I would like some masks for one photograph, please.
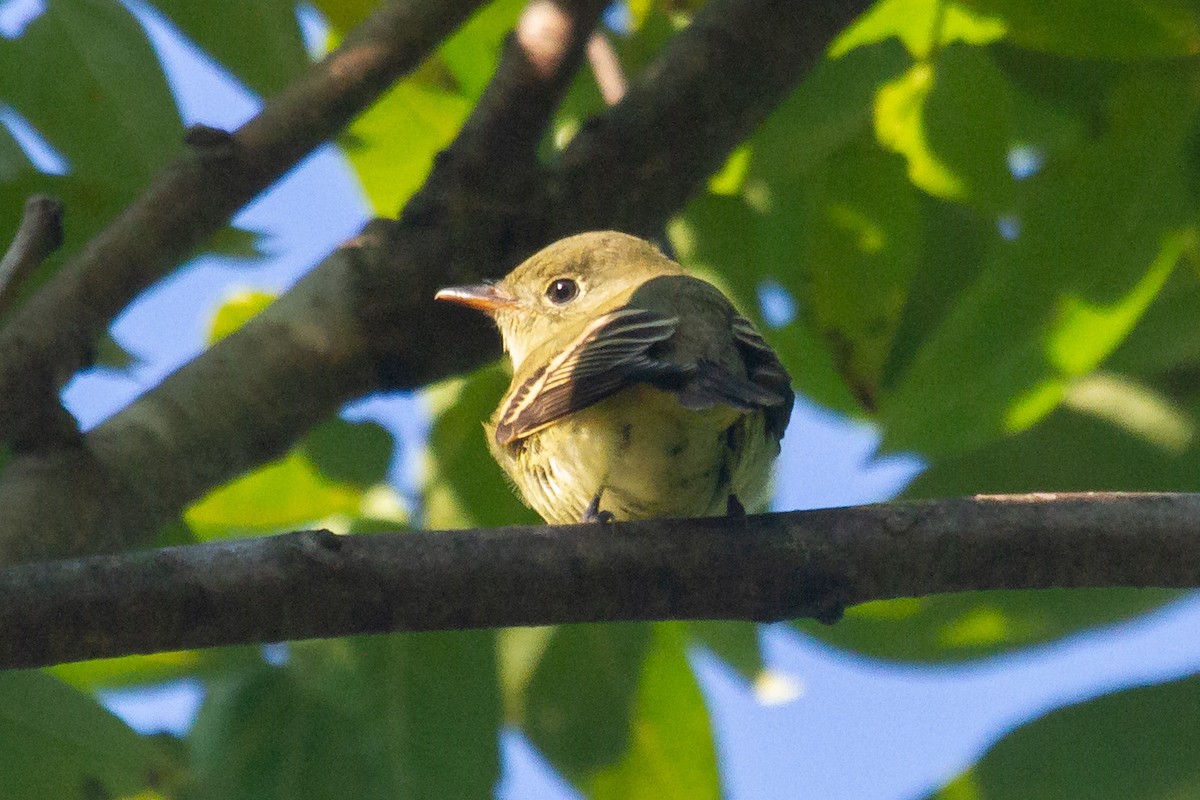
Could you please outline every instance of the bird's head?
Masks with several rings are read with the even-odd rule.
[[[647,280],[664,275],[685,274],[681,268],[648,242],[630,235],[611,231],[581,233],[561,240],[539,251],[517,267],[499,282],[441,289],[436,295],[437,299],[460,304],[483,311],[495,320],[516,372],[528,355],[545,345],[575,336],[592,320],[625,305],[634,291]]]

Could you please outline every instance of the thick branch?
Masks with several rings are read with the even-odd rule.
[[[1200,587],[1200,494],[1098,494],[1001,496],[892,504],[735,518],[651,521],[621,524],[344,536],[321,531],[14,567],[0,573],[0,667],[32,667],[65,661],[176,649],[368,633],[627,620],[694,619],[774,620],[807,616],[834,622],[846,606],[871,600],[969,590],[1068,587]]]
[[[435,45],[480,4],[482,0],[393,0],[348,35],[343,45],[269,102],[260,113],[232,135],[191,136],[194,150],[164,169],[148,189],[18,311],[0,337],[0,442],[21,438],[30,419],[67,378],[86,363],[91,346],[115,315],[144,289],[179,265],[227,222],[232,214],[373,102],[400,75],[415,68]]]
[[[502,274],[526,254],[569,230],[626,224],[632,230],[657,230],[677,205],[822,53],[826,42],[868,3],[833,0],[804,9],[811,22],[800,25],[795,8],[774,8],[763,0],[713,0],[697,17],[698,33],[681,37],[620,104],[597,122],[604,134],[588,135],[571,148],[570,167],[549,172],[529,157],[582,51],[582,39],[602,4],[589,0],[555,3],[579,21],[565,41],[573,49],[550,77],[537,65],[549,63],[510,43],[496,77],[455,143],[437,163],[429,181],[397,222],[376,220],[352,246],[338,251],[271,309],[183,369],[87,437],[95,483],[126,488],[103,499],[121,514],[97,514],[99,498],[83,493],[48,493],[23,485],[24,477],[38,473],[11,465],[0,485],[0,563],[146,543],[154,528],[206,490],[281,452],[311,425],[349,399],[372,390],[416,387],[478,365],[499,354],[496,336],[484,319],[431,301],[437,286]],[[627,158],[639,164],[666,165],[674,177],[631,188],[614,160]],[[45,523],[46,506],[93,520],[106,529],[80,533]],[[718,87],[723,102],[704,105],[708,116],[698,124],[695,111],[673,95],[702,96],[710,85]],[[742,77],[762,71],[764,87],[734,91],[725,70]],[[657,125],[706,142],[685,145],[654,132]],[[726,40],[715,28],[728,23],[730,41],[755,43],[756,47],[713,47]],[[587,201],[577,208],[557,201],[567,189]],[[597,160],[594,168],[581,168],[588,157]],[[283,356],[295,344],[295,358]]]

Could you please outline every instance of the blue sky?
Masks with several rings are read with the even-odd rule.
[[[693,658],[713,715],[730,798],[903,798],[921,795],[969,765],[990,743],[1021,722],[1049,709],[1123,686],[1160,681],[1200,670],[1200,596],[1195,596],[1134,622],[1016,654],[952,667],[916,667],[887,664],[835,651],[784,626],[764,627],[763,639],[768,665],[790,701],[756,691],[710,655],[698,650]],[[334,148],[323,148],[238,215],[234,223],[264,234],[268,259],[254,266],[218,258],[201,258],[140,298],[114,323],[113,334],[140,362],[126,374],[91,370],[72,381],[63,397],[87,428],[97,423],[201,351],[212,311],[236,289],[284,290],[340,242],[357,232],[368,212],[360,191]],[[808,508],[868,502],[889,498],[921,468],[915,459],[874,460],[875,430],[800,401],[784,444],[776,509]],[[222,70],[179,38],[146,6],[131,2],[165,62],[184,120],[232,129],[254,113],[260,102]],[[186,730],[200,698],[198,683],[184,682],[145,691],[104,694],[104,701],[139,730]],[[514,731],[504,737],[505,775],[497,794],[504,798],[559,798],[573,795]],[[402,458],[416,459],[427,421],[417,397],[371,397],[346,410],[348,417],[378,419],[400,437]],[[0,32],[16,30],[26,8],[36,12],[36,0],[0,3]],[[415,463],[399,460],[393,472],[400,485],[411,484]],[[319,22],[311,11],[301,16],[314,42],[320,38]]]

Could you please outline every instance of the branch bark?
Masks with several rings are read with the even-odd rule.
[[[659,231],[667,217],[821,56],[826,43],[869,3],[833,0],[800,13],[781,0],[712,0],[619,104],[587,127],[559,163],[540,165],[534,149],[581,54],[582,42],[571,36],[573,53],[551,77],[513,43],[477,110],[398,221],[376,220],[271,308],[86,437],[84,454],[37,454],[10,462],[0,483],[0,564],[145,545],[156,529],[204,491],[282,452],[306,430],[349,399],[379,389],[410,389],[477,366],[499,354],[497,338],[486,320],[431,301],[437,286],[502,274],[534,249],[564,234],[587,228],[620,227],[636,232]],[[104,493],[62,492],[68,468],[86,484],[105,487]],[[559,2],[581,20],[599,13],[600,2]],[[701,104],[710,117],[698,117],[694,105],[712,89],[721,102]],[[94,527],[83,531],[70,520],[87,518]],[[671,173],[667,180],[646,172],[651,167]],[[0,334],[0,365],[8,357]]]
[[[12,567],[0,573],[0,668],[32,667],[74,660],[179,649],[370,633],[629,620],[732,619],[767,621],[810,616],[831,623],[850,605],[872,600],[970,590],[1069,587],[1200,587],[1200,494],[1092,494],[991,496],[725,518],[644,521],[633,523],[345,536],[319,531]]]
[[[399,76],[415,68],[439,42],[481,4],[483,0],[393,0],[355,29],[340,47],[264,106],[262,111],[232,135],[206,129],[206,134],[188,137],[193,149],[165,169],[144,193],[17,311],[0,334],[0,442],[32,437],[24,428],[38,425],[38,412],[76,370],[87,365],[93,343],[115,317],[137,294],[178,266],[227,222],[231,215],[372,103]]]

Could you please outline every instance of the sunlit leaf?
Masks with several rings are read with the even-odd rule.
[[[963,451],[1034,424],[1062,402],[1069,380],[1093,370],[1129,333],[1196,235],[1187,216],[1185,180],[1178,167],[1196,103],[1180,74],[1140,74],[1114,94],[1110,133],[1053,173],[1029,181],[1030,192],[1017,217],[1019,229],[1010,240],[995,235],[978,279],[960,295],[943,321],[924,342],[885,408],[885,444],[892,449],[913,449],[935,457]]]
[[[980,45],[992,42],[1003,36],[1006,27],[1003,21],[979,13],[968,5],[946,0],[883,0],[874,5],[835,40],[830,49],[835,55],[894,37],[900,39],[915,57],[925,58],[931,55],[935,47],[958,42]]]
[[[1008,204],[1012,180],[1007,170],[1006,157],[1010,143],[1011,98],[1004,78],[982,50],[954,44],[939,51],[933,61],[915,64],[906,74],[879,89],[875,110],[875,129],[881,144],[907,157],[912,182],[932,195],[974,203],[985,208],[1002,209]]]

